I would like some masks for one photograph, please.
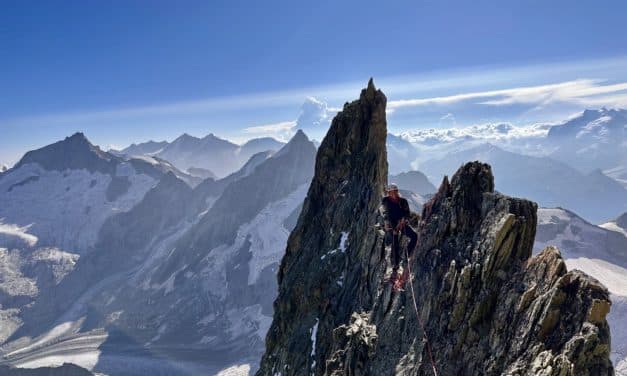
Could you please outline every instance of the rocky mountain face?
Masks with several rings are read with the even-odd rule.
[[[299,375],[310,374],[347,375],[432,374],[434,366],[440,374],[472,374],[611,375],[609,327],[606,318],[610,305],[608,290],[596,280],[579,271],[568,271],[558,249],[549,246],[535,257],[531,257],[536,227],[536,204],[530,201],[508,197],[494,191],[494,179],[489,165],[477,162],[467,163],[456,172],[450,181],[445,178],[434,197],[424,206],[418,232],[421,240],[409,265],[414,276],[402,292],[394,293],[384,277],[390,270],[388,251],[375,227],[376,212],[387,177],[385,95],[374,88],[371,81],[358,100],[347,104],[334,120],[318,151],[315,173],[296,226],[292,232],[278,273],[279,295],[274,304],[274,317],[266,338],[266,349],[257,375]]]
[[[597,170],[589,173],[584,173],[560,161],[547,157],[536,157],[509,152],[491,144],[485,144],[439,159],[429,160],[421,165],[421,170],[434,182],[442,176],[450,174],[466,161],[479,160],[492,166],[495,176],[496,189],[503,193],[528,198],[537,202],[543,207],[567,207],[593,223],[601,223],[615,217],[627,209],[627,190],[620,184]]]
[[[538,225],[534,248],[534,253],[539,253],[549,245],[555,245],[559,248],[568,268],[581,270],[602,282],[608,289],[611,295],[612,307],[607,319],[611,329],[611,358],[614,364],[617,375],[627,375],[627,304],[627,233],[617,225],[622,217],[614,221],[597,226],[586,221],[572,212],[561,208],[539,208],[538,213]]]

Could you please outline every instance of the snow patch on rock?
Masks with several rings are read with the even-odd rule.
[[[285,250],[289,234],[289,230],[285,228],[283,223],[288,216],[301,204],[306,195],[308,188],[308,184],[300,186],[293,192],[283,199],[269,204],[250,222],[240,227],[235,244],[243,244],[246,238],[251,242],[250,249],[252,256],[249,262],[249,267],[248,284],[251,285],[256,282],[261,272],[266,266],[279,262]]]

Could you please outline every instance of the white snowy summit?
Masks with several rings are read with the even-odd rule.
[[[582,170],[627,168],[627,110],[621,109],[609,109],[603,108],[598,110],[586,110],[579,115],[559,125],[551,127],[547,136],[547,141],[556,149],[551,153],[554,158],[573,164]]]

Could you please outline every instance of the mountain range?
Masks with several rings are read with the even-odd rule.
[[[298,132],[278,153],[258,152],[238,171],[222,179],[207,179],[193,187],[171,171],[164,172],[142,159],[124,159],[103,151],[92,145],[80,134],[27,155],[11,170],[0,176],[1,208],[2,298],[1,352],[5,363],[30,368],[65,360],[97,372],[112,374],[184,374],[217,371],[232,362],[259,357],[277,286],[274,277],[282,249],[311,179],[316,148],[302,132]],[[79,352],[67,354],[78,343],[82,344]],[[118,178],[130,183],[116,183]]]
[[[170,143],[165,141],[159,142],[150,141],[138,144],[133,144],[119,151],[112,151],[112,153],[133,156],[157,157],[170,162],[178,168],[189,173],[202,178],[211,177],[223,177],[237,170],[256,153],[270,150],[275,151],[281,148],[285,144],[269,137],[252,139],[240,146],[211,134],[201,138],[194,137],[185,133]]]
[[[583,172],[589,172],[596,169],[606,170],[626,165],[625,141],[627,120],[627,109],[595,109],[588,109],[562,122],[556,123],[541,123],[524,126],[518,126],[508,123],[492,123],[463,127],[443,127],[403,131],[399,136],[409,142],[429,156],[423,159],[432,159],[442,157],[450,153],[474,147],[487,143],[497,144],[508,151],[535,156],[548,156],[566,163]]]
[[[296,308],[276,297],[282,280],[305,300],[301,286],[315,284],[319,277],[328,282],[328,290],[312,288],[308,303],[337,315],[338,335],[355,329],[369,339],[369,320],[332,307],[337,297],[351,307],[362,293],[350,293],[360,277],[350,269],[360,265],[374,274],[379,266],[363,266],[359,258],[346,263],[359,243],[377,248],[376,233],[370,231],[372,204],[378,201],[385,181],[397,183],[416,213],[433,213],[439,227],[457,207],[455,226],[480,226],[485,232],[468,232],[492,245],[483,234],[497,231],[498,223],[473,211],[464,202],[448,203],[460,192],[473,193],[465,179],[445,180],[471,159],[490,163],[490,175],[482,164],[472,164],[481,178],[474,182],[499,204],[492,209],[494,218],[508,215],[502,205],[518,205],[530,217],[533,205],[526,200],[506,198],[502,194],[529,198],[540,203],[534,237],[520,229],[532,226],[521,221],[514,231],[529,242],[522,244],[548,264],[582,270],[607,286],[612,306],[607,318],[612,334],[611,358],[618,374],[627,373],[625,321],[627,317],[625,285],[627,219],[621,161],[600,153],[590,166],[572,167],[573,161],[585,159],[586,151],[580,157],[566,157],[581,150],[556,147],[580,137],[598,140],[609,132],[619,138],[620,122],[604,119],[598,127],[588,126],[603,116],[619,119],[624,112],[611,110],[589,111],[584,120],[572,119],[559,126],[589,128],[591,132],[550,134],[555,125],[538,125],[532,130],[519,130],[512,126],[478,127],[473,136],[458,137],[454,131],[444,143],[392,135],[378,128],[375,136],[354,137],[352,127],[385,121],[385,115],[369,107],[358,111],[347,103],[335,129],[321,144],[313,141],[297,126],[288,143],[260,137],[240,146],[211,135],[201,138],[184,135],[172,142],[146,142],[119,151],[104,152],[80,133],[27,154],[14,166],[0,175],[0,364],[31,368],[73,362],[93,372],[120,375],[128,374],[183,375],[256,371],[263,351],[267,351],[260,369],[268,369],[268,353],[289,320],[277,320],[276,312]],[[325,354],[345,351],[360,362],[367,360],[368,347],[356,347],[347,336],[333,343],[322,339],[330,321],[307,316],[303,334],[306,360],[319,367]],[[500,132],[513,139],[541,141],[541,147],[510,149],[510,143],[488,144],[480,133]],[[323,102],[311,100],[308,122],[319,128],[329,121],[329,110]],[[309,244],[312,260],[301,270],[292,266],[294,244]],[[393,300],[386,291],[381,297],[393,312],[410,300]],[[600,302],[606,298],[601,287],[586,281]],[[330,358],[336,370],[349,363],[343,357]],[[380,322],[382,330],[399,330],[386,319]],[[615,156],[625,146],[607,141]],[[443,236],[424,233],[425,238],[439,243]],[[583,307],[590,303],[584,295],[576,295]],[[361,159],[341,152],[360,150]],[[362,292],[379,283],[374,276]],[[471,245],[461,236],[459,250]],[[425,276],[443,276],[431,273],[425,260]],[[603,331],[603,319],[591,323]],[[554,137],[553,148],[541,150]],[[331,298],[328,303],[320,297],[328,293]],[[313,337],[315,352],[309,352]],[[438,334],[438,326],[427,328]]]

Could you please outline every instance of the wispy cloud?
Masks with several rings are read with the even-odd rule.
[[[505,89],[471,92],[445,96],[398,100],[389,102],[388,107],[390,112],[406,107],[450,105],[463,102],[470,102],[483,105],[499,106],[519,104],[532,105],[545,105],[551,103],[575,103],[583,105],[597,105],[601,103],[610,103],[621,106],[627,104],[626,98],[627,82],[612,84],[604,84],[604,80],[586,79],[580,79],[553,84],[517,87]]]
[[[245,128],[241,131],[249,136],[256,137],[273,137],[281,141],[285,141],[289,139],[294,132],[294,128],[296,125],[296,121],[284,121],[282,122],[274,123],[255,126]]]
[[[603,85],[597,80],[570,80],[574,77],[613,77],[620,73],[624,77],[627,55],[608,59],[506,67],[479,67],[457,70],[427,72],[417,75],[390,77],[376,77],[376,84],[383,89],[390,98],[408,96],[419,99],[405,99],[388,101],[389,112],[405,107],[457,103],[461,101],[483,99],[485,104],[498,105],[513,101],[532,100],[537,102],[550,97],[552,93],[559,94],[553,98],[562,98],[569,95],[567,91],[572,90],[570,97],[591,96],[621,90],[625,84]],[[159,118],[165,116],[187,116],[213,114],[219,112],[231,113],[235,111],[275,108],[301,105],[306,97],[311,96],[324,99],[335,106],[353,98],[366,83],[367,77],[362,81],[348,82],[283,90],[162,103],[126,108],[115,108],[35,115],[11,119],[5,119],[5,123],[18,125],[27,123],[50,124],[83,124],[93,122],[133,122],[138,119]],[[565,79],[559,84],[510,87],[515,84],[534,82],[542,83],[561,78]],[[591,104],[597,104],[606,99],[625,103],[624,97],[589,98]],[[473,91],[476,87],[500,86],[506,88],[501,90]],[[434,93],[447,93],[468,89],[460,94],[435,96]],[[329,107],[330,112],[339,111],[341,107]]]
[[[244,128],[243,131],[245,133],[268,133],[283,132],[287,130],[291,130],[297,122],[294,121],[287,121],[271,124],[262,125]]]
[[[536,121],[556,121],[574,112],[589,108],[627,106],[627,55],[602,59],[545,63],[515,66],[485,66],[422,72],[417,74],[391,77],[375,77],[375,82],[388,96],[388,112],[399,112],[389,120],[390,129],[400,131],[417,127],[469,125],[478,122],[501,121],[531,122]],[[266,135],[284,139],[290,137],[292,120],[270,124],[273,120],[301,118],[296,111],[310,95],[328,103],[327,110],[329,121],[346,101],[353,100],[367,82],[367,76],[363,80],[235,95],[156,103],[140,106],[87,109],[43,114],[27,113],[21,116],[0,117],[0,130],[11,129],[0,139],[0,159],[6,162],[15,161],[25,151],[61,138],[78,130],[86,132],[94,143],[122,145],[151,138],[173,139],[183,132],[195,132],[199,134],[213,132],[242,142],[249,138]],[[308,134],[324,133],[328,124],[324,122],[324,127],[309,126]],[[440,118],[447,113],[455,113],[454,117]],[[613,81],[607,81],[590,78],[607,78]]]

